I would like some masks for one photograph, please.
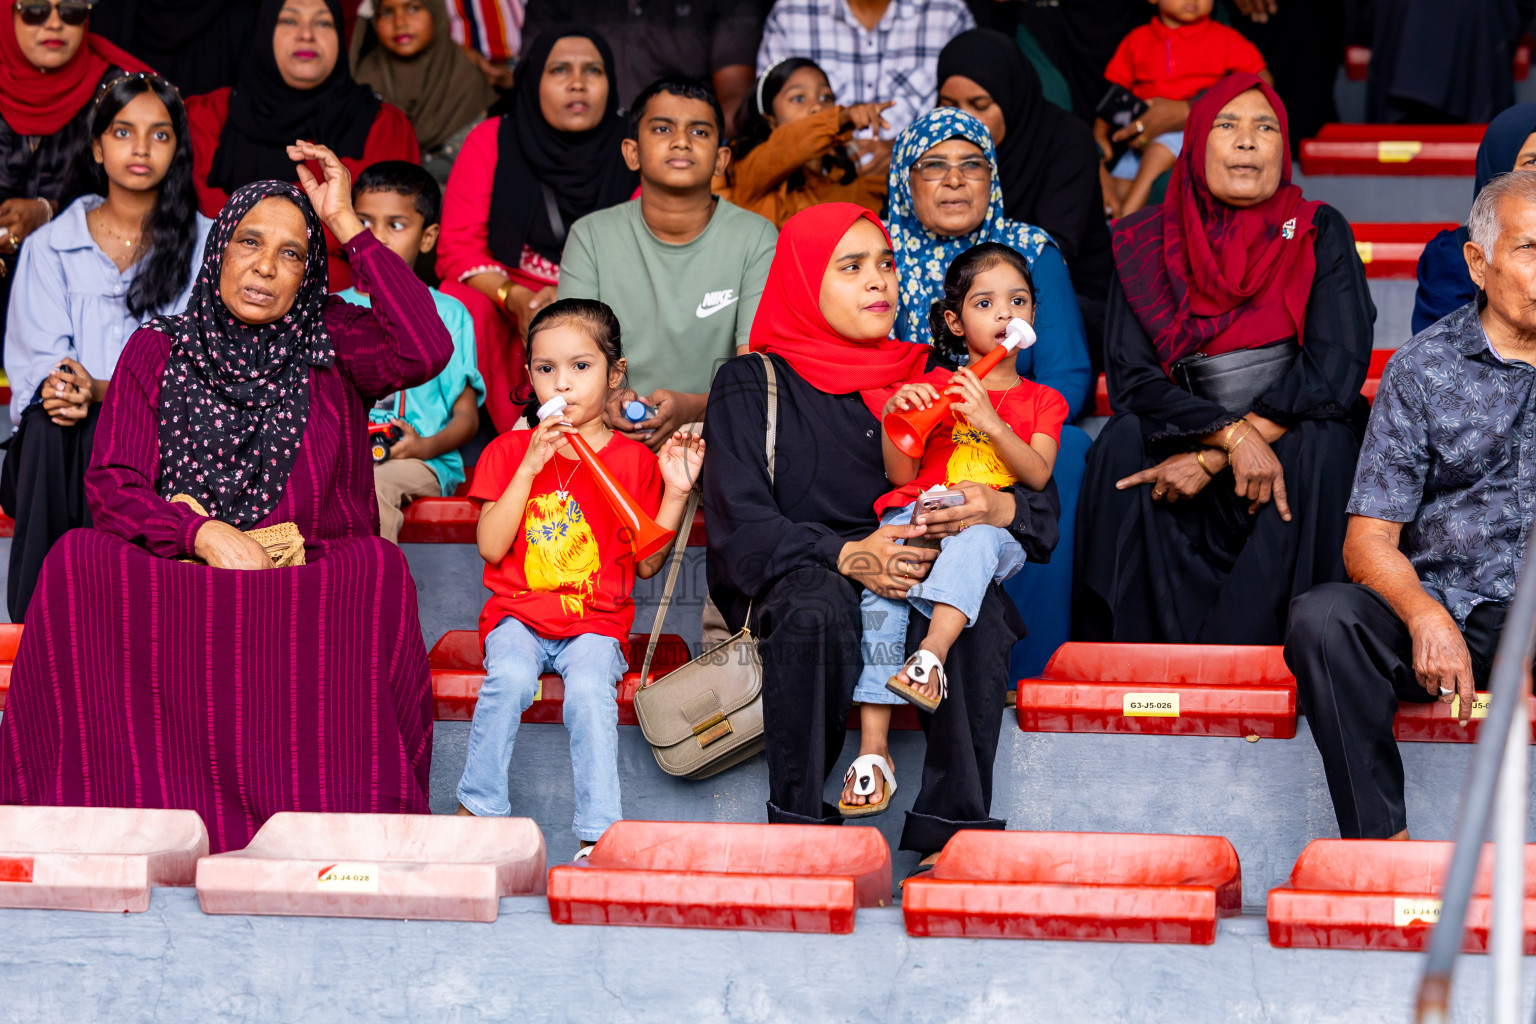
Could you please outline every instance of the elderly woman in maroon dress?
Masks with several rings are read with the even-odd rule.
[[[453,348],[425,285],[360,223],[350,203],[350,175],[329,149],[304,144],[290,148],[303,186],[259,181],[235,192],[208,237],[203,267],[184,315],[153,320],[129,339],[103,408],[86,486],[96,529],[69,532],[49,555],[31,603],[0,733],[0,803],[187,808],[202,813],[215,851],[243,847],[266,817],[281,810],[427,812],[432,720],[429,678],[411,576],[398,548],[379,539],[365,412],[378,397],[425,382],[443,369]],[[326,295],[327,250],[321,223],[343,242],[358,283],[375,299],[370,312]],[[303,536],[306,565],[277,569],[262,546],[241,531],[292,522]],[[318,182],[301,164],[318,159],[325,177]],[[208,515],[169,498],[192,496]]]

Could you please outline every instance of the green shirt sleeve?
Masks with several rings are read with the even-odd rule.
[[[573,225],[561,256],[560,273],[557,295],[558,299],[579,298],[600,300],[599,286],[600,282],[594,246],[588,241],[589,226],[583,218]]]
[[[748,259],[743,277],[741,298],[736,315],[736,339],[738,347],[749,344],[752,326],[761,297],[764,291],[767,277],[776,249],[777,232],[768,221],[762,219],[762,228],[758,234],[755,250]]]

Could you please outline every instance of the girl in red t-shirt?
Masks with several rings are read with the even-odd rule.
[[[644,445],[618,435],[604,425],[602,413],[611,393],[624,384],[625,368],[618,321],[609,306],[593,300],[563,299],[544,307],[529,325],[526,367],[539,405],[559,395],[567,402],[564,412],[547,417],[534,428],[508,431],[492,442],[479,460],[469,497],[481,507],[476,543],[486,564],[483,581],[492,594],[479,620],[487,670],[473,718],[464,771],[457,792],[460,814],[502,816],[509,815],[508,770],[519,721],[538,694],[541,673],[558,672],[564,684],[563,718],[569,731],[575,786],[574,830],[585,852],[621,814],[617,758],[617,707],[614,688],[626,668],[624,649],[634,617],[632,593],[635,578],[649,578],[659,571],[671,546],[636,565],[625,527],[566,437],[579,433],[598,454],[607,470],[663,528],[677,530],[702,463],[705,442],[692,433],[676,432],[657,457]]]
[[[1013,248],[994,242],[977,245],[958,255],[946,272],[944,297],[933,304],[929,325],[939,352],[956,355],[962,338],[968,368],[931,371],[900,387],[885,405],[883,414],[928,407],[943,393],[955,395],[955,420],[931,434],[921,461],[902,454],[882,431],[886,477],[898,487],[875,502],[883,525],[911,523],[918,504],[965,481],[1001,488],[1019,483],[1039,491],[1050,480],[1068,405],[1058,392],[1019,376],[1010,358],[979,379],[968,367],[1003,342],[1008,322],[1016,317],[1034,324],[1034,287],[1027,260]],[[853,697],[861,703],[861,750],[847,774],[838,809],[848,817],[884,812],[895,789],[887,739],[892,704],[904,699],[931,713],[947,692],[944,662],[952,644],[974,620],[988,587],[1013,575],[1025,564],[1022,547],[1005,529],[972,523],[944,541],[927,577],[898,601],[865,590],[861,604],[865,666]],[[910,605],[930,619],[929,629],[918,650],[903,662]]]

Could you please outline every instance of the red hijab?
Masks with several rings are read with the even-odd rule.
[[[1213,355],[1301,337],[1310,290],[1316,270],[1314,214],[1322,204],[1303,200],[1300,188],[1292,184],[1287,114],[1277,94],[1255,74],[1239,73],[1224,78],[1193,105],[1186,125],[1182,153],[1174,167],[1164,204],[1128,218],[1115,234],[1114,251],[1122,286],[1133,313],[1151,337],[1164,369],[1183,357],[1198,351]],[[1206,183],[1206,147],[1214,119],[1228,102],[1249,89],[1258,89],[1272,105],[1280,124],[1282,168],[1279,187],[1272,197],[1252,207],[1234,208],[1214,198]]]
[[[814,388],[833,395],[860,391],[868,407],[878,417],[891,388],[923,372],[931,347],[886,338],[875,341],[851,341],[834,332],[819,308],[821,286],[828,265],[841,238],[862,216],[879,227],[889,246],[889,237],[879,219],[862,205],[834,201],[807,208],[786,221],[778,237],[776,252],[752,326],[750,350],[779,355]]]
[[[50,135],[62,129],[92,98],[96,88],[112,64],[130,72],[151,70],[148,66],[99,36],[87,32],[81,46],[67,64],[55,70],[42,71],[25,58],[17,39],[12,11],[1,12],[5,24],[0,29],[0,117],[17,133],[28,136]]]

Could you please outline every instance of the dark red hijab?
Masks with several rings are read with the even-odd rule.
[[[750,350],[780,355],[809,384],[827,394],[844,394],[859,391],[872,412],[878,416],[891,389],[924,371],[931,347],[887,338],[876,341],[851,341],[834,332],[819,308],[821,286],[828,265],[841,238],[863,216],[879,227],[889,246],[889,237],[879,219],[865,207],[845,202],[819,204],[797,213],[785,223],[778,237],[776,252],[752,326]],[[894,291],[890,301],[900,301]]]
[[[68,63],[55,70],[43,71],[26,59],[16,37],[13,13],[8,9],[0,13],[4,25],[0,27],[0,117],[17,133],[27,136],[43,136],[58,132],[91,101],[96,87],[111,66],[115,65],[128,72],[149,71],[147,66],[101,37],[87,31],[82,44]]]
[[[1292,184],[1287,114],[1279,96],[1255,74],[1239,73],[1221,80],[1193,105],[1185,129],[1183,150],[1173,169],[1164,204],[1128,218],[1115,234],[1114,252],[1122,286],[1133,313],[1151,337],[1163,368],[1196,351],[1213,355],[1261,346],[1302,335],[1307,303],[1316,268],[1314,214],[1322,204],[1304,200],[1300,188]],[[1207,188],[1205,168],[1207,142],[1214,118],[1228,102],[1249,89],[1259,89],[1273,108],[1280,122],[1282,171],[1276,194],[1255,206],[1239,209],[1218,201]]]

